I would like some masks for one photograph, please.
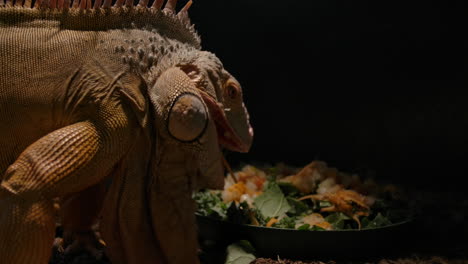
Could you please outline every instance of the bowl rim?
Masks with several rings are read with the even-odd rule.
[[[375,227],[360,229],[351,229],[329,230],[301,230],[289,228],[268,227],[262,226],[258,226],[247,224],[241,224],[213,218],[213,217],[206,216],[196,213],[194,214],[199,217],[220,223],[233,225],[241,227],[245,227],[260,230],[266,230],[286,232],[295,232],[297,233],[304,232],[302,233],[311,232],[338,233],[343,233],[357,232],[362,233],[367,231],[371,232],[381,230],[387,230],[393,228],[397,228],[414,222],[415,218],[410,216],[408,219],[388,225],[380,227]]]

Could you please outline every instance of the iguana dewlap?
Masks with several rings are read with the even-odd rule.
[[[113,264],[124,263],[198,263],[193,201],[190,194],[199,187],[221,188],[224,182],[220,146],[234,151],[247,152],[251,145],[253,133],[239,83],[225,70],[216,56],[200,49],[200,40],[189,21],[187,13],[190,2],[178,13],[174,12],[177,0],[169,0],[162,10],[163,0],[155,0],[151,7],[143,0],[135,7],[131,1],[118,0],[112,7],[110,0],[97,0],[92,8],[90,0],[71,3],[67,0],[37,1],[31,9],[31,2],[6,2],[3,7],[0,2],[0,262],[12,264],[43,264],[49,261],[55,232],[55,214],[52,199],[61,198],[60,214],[66,234],[82,234],[88,232],[100,214],[100,230],[107,247],[106,252]],[[107,179],[113,179],[106,193]]]

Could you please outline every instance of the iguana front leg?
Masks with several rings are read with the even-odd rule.
[[[101,234],[106,244],[106,254],[111,260],[113,264],[164,264],[168,263],[161,251],[160,243],[164,243],[164,240],[158,241],[152,228],[147,198],[148,194],[148,179],[151,175],[148,172],[152,162],[150,159],[152,149],[147,147],[155,143],[148,133],[141,133],[135,137],[133,145],[113,172],[113,181],[106,195],[100,221],[100,228]]]
[[[0,244],[0,255],[5,263],[16,264],[47,263],[50,257],[54,234],[54,215],[52,201],[53,197],[62,197],[68,194],[79,192],[101,181],[111,170],[120,159],[130,140],[133,129],[128,123],[125,115],[116,112],[114,119],[103,122],[79,122],[55,131],[38,140],[27,148],[7,170],[0,187]]]

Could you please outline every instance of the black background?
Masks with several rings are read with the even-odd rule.
[[[243,85],[245,101],[250,113],[255,135],[253,146],[249,154],[231,154],[227,157],[234,164],[241,162],[260,162],[275,163],[281,161],[301,167],[314,159],[324,160],[331,166],[350,172],[371,172],[379,180],[430,188],[464,189],[462,182],[467,176],[466,164],[468,141],[468,103],[463,91],[465,87],[465,50],[464,1],[358,1],[240,0],[204,1],[197,0],[190,10],[191,18],[202,38],[203,49],[213,52],[222,60],[225,66]]]

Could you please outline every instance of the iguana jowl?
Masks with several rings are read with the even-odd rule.
[[[97,1],[91,7],[91,1],[37,0],[32,8],[28,0],[14,3],[7,1],[0,9],[0,256],[2,263],[18,264],[47,263],[50,257],[55,228],[53,199],[58,198],[62,201],[60,214],[67,239],[84,239],[101,212],[100,230],[107,246],[106,252],[113,263],[198,263],[192,191],[203,187],[220,188],[224,185],[220,145],[233,151],[248,152],[253,136],[239,83],[224,68],[214,54],[200,50],[200,40],[189,21],[187,12],[190,2],[176,14],[175,9],[177,0],[169,0],[163,9],[163,0],[155,0],[149,8],[147,0],[143,0],[135,7],[132,0],[118,0],[113,6],[111,0]],[[104,191],[109,178],[113,180],[108,190]]]

